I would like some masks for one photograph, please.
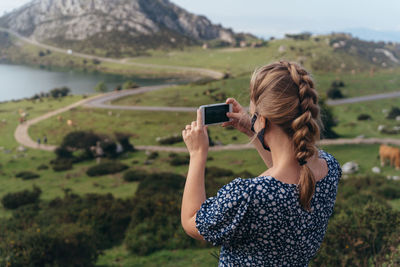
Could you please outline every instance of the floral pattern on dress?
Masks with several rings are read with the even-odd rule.
[[[299,202],[299,196],[297,185],[284,183],[271,176],[263,176],[245,179],[239,177],[222,187],[216,195],[205,200],[195,217],[196,227],[205,240],[210,242],[215,246],[221,246],[219,266],[308,266],[309,262],[317,252],[324,238],[329,219],[332,214],[336,198],[338,183],[342,175],[342,171],[339,163],[332,155],[319,149],[319,157],[325,159],[329,170],[327,175],[322,179],[316,182],[315,192],[311,200],[311,211],[304,210]]]

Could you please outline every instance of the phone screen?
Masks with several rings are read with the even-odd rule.
[[[225,105],[221,105],[206,107],[204,108],[205,120],[204,124],[211,124],[216,123],[225,122],[229,121],[229,119],[226,115],[227,112],[229,112],[229,104],[223,104]]]

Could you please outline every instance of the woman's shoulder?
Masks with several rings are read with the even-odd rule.
[[[324,158],[326,161],[329,169],[328,174],[329,177],[334,177],[340,179],[342,172],[340,164],[336,158],[330,153],[322,149],[319,149],[318,153],[320,158]]]

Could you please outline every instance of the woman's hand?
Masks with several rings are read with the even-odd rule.
[[[182,132],[183,139],[188,149],[191,156],[199,153],[205,155],[207,154],[209,146],[209,140],[207,130],[207,126],[203,126],[201,113],[199,108],[197,111],[197,120],[192,122],[190,125],[186,125],[185,129]]]
[[[221,127],[231,126],[231,125],[241,132],[249,136],[250,137],[254,135],[254,134],[251,130],[251,120],[249,116],[242,106],[233,98],[228,98],[226,101],[227,104],[232,104],[232,112],[227,112],[227,116],[233,120],[229,122],[224,122]]]

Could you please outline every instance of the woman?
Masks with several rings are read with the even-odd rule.
[[[233,112],[226,114],[234,121],[225,123],[221,126],[232,125],[240,131],[248,135],[260,154],[268,169],[257,177],[247,179],[237,178],[219,190],[217,196],[206,199],[204,180],[205,167],[209,145],[206,127],[202,126],[200,113],[197,111],[197,120],[183,130],[183,137],[190,154],[189,168],[182,202],[181,219],[182,225],[187,234],[196,239],[209,241],[214,245],[222,245],[219,266],[307,266],[321,245],[335,202],[338,184],[341,174],[340,165],[332,155],[316,147],[315,142],[319,139],[322,128],[317,93],[309,73],[297,64],[284,61],[280,61],[255,70],[250,83],[250,117],[235,99],[229,98],[226,103],[233,103]]]

